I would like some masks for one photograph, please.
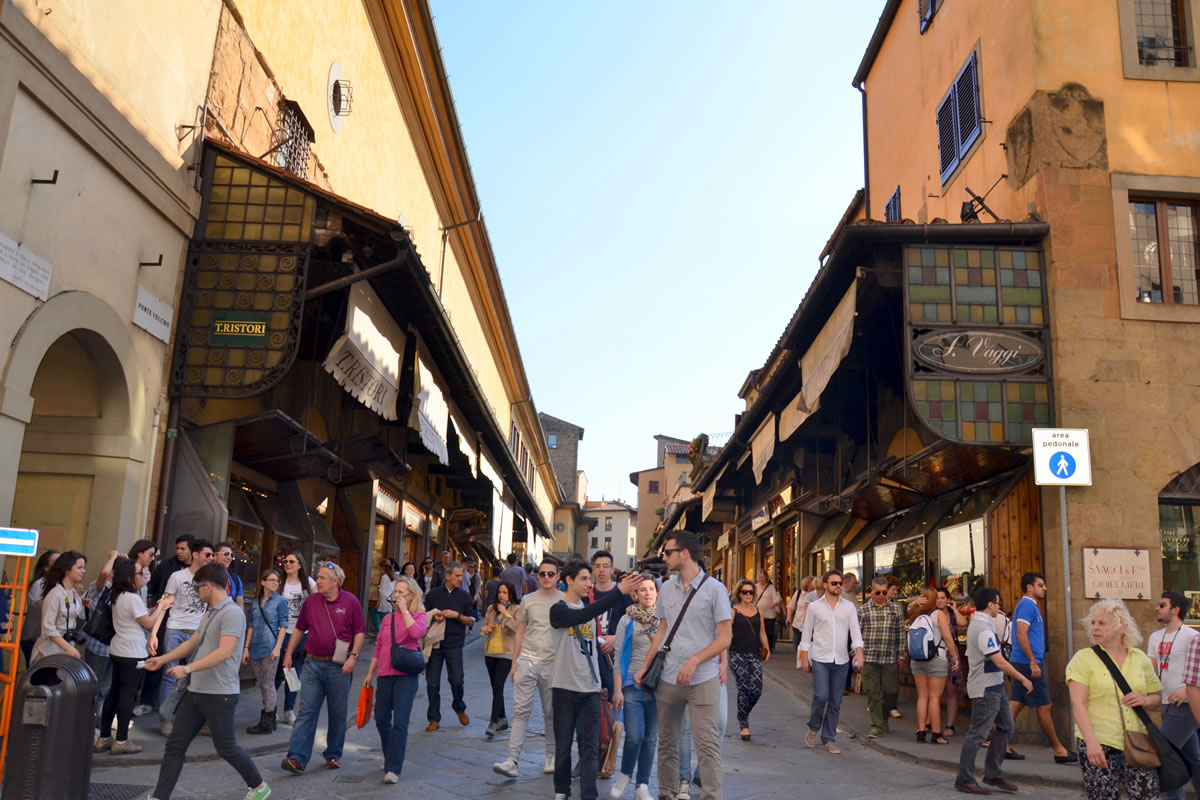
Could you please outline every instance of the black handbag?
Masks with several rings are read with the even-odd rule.
[[[116,634],[112,614],[111,587],[106,586],[96,596],[91,612],[83,628],[83,632],[104,645],[109,645]]]
[[[1143,707],[1135,707],[1134,711],[1146,729],[1147,734],[1158,752],[1161,764],[1158,770],[1161,791],[1169,791],[1188,784],[1191,778],[1189,768],[1180,751],[1165,735],[1153,721]],[[1132,690],[1125,678],[1111,658],[1099,645],[1094,645],[1092,649],[1109,670],[1122,695],[1129,694]]]
[[[424,657],[419,650],[411,650],[401,647],[396,641],[395,613],[399,613],[394,610],[390,615],[392,641],[390,655],[391,664],[394,669],[406,675],[414,676],[422,673],[426,666]]]
[[[643,690],[651,693],[655,692],[660,682],[667,655],[674,637],[685,614],[693,598],[700,587],[710,576],[706,573],[699,584],[689,593],[682,606],[680,612],[663,645],[649,664],[642,678],[640,685]]]

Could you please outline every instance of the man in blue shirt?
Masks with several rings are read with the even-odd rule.
[[[1011,715],[1015,719],[1026,705],[1034,708],[1041,728],[1051,746],[1057,764],[1077,763],[1078,757],[1061,743],[1057,735],[1051,714],[1051,701],[1044,669],[1045,657],[1045,624],[1037,602],[1046,597],[1047,589],[1044,575],[1030,571],[1022,576],[1021,583],[1024,594],[1015,607],[1011,622],[1015,638],[1011,662],[1022,675],[1030,679],[1034,689],[1029,691],[1019,682],[1014,682],[1011,699]],[[1021,759],[1021,755],[1009,750],[1005,757]]]
[[[464,673],[463,650],[466,632],[476,621],[472,612],[473,602],[469,593],[462,588],[465,573],[463,565],[457,562],[448,562],[445,567],[443,584],[427,592],[424,601],[430,622],[446,621],[444,637],[430,652],[425,672],[427,684],[428,709],[427,714],[428,723],[426,731],[436,731],[440,726],[440,687],[442,668],[444,663],[452,694],[452,707],[463,727],[469,724],[464,697]]]

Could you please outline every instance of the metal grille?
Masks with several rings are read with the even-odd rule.
[[[334,783],[340,783],[355,784],[363,782],[365,776],[339,776],[334,779]]]
[[[99,783],[91,783],[88,800],[132,800],[146,796],[154,788],[151,786],[145,786],[121,784]]]
[[[1171,66],[1184,67],[1189,66],[1188,51],[1184,26],[1184,13],[1181,0],[1135,0],[1135,12],[1137,45],[1140,64],[1151,66]]]
[[[280,107],[279,123],[275,132],[278,148],[278,163],[280,167],[303,179],[307,179],[310,151],[308,126],[296,108],[286,103]]]

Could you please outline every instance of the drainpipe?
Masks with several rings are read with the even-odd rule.
[[[855,87],[861,94],[862,114],[863,161],[864,173],[864,215],[866,219],[871,219],[869,164],[868,129],[868,115],[867,96],[864,85],[856,82]]]
[[[154,421],[150,443],[150,449],[148,463],[145,472],[145,489],[141,506],[141,513],[136,530],[136,539],[145,538],[145,530],[148,519],[150,497],[157,450],[157,440],[162,418],[162,399],[166,399],[160,397],[160,401],[156,406],[154,412]]]
[[[159,490],[159,500],[156,517],[154,540],[160,552],[164,551],[166,544],[166,528],[170,497],[173,485],[176,439],[178,435],[181,402],[179,398],[172,398],[169,408],[163,458],[161,468]]]

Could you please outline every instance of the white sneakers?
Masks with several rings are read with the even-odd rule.
[[[810,748],[815,747],[819,744],[819,736],[818,732],[809,730],[806,736],[805,741],[806,746]]]
[[[543,774],[553,774],[555,766],[555,755],[551,754],[546,754],[544,763]]]
[[[554,796],[554,800],[568,800],[568,795],[560,793],[556,793]]]
[[[615,800],[621,798],[632,779],[632,775],[627,775],[623,773],[618,773],[609,792],[609,796]]]
[[[651,794],[648,784],[638,784],[635,790],[634,800],[655,800]]]
[[[296,716],[294,711],[283,711],[280,717],[280,723],[288,725],[293,725],[295,721]]]
[[[395,773],[391,772],[387,772],[384,777],[384,784],[394,784],[398,783],[399,778]]]
[[[492,764],[493,771],[501,775],[511,778],[517,778],[519,775],[519,770],[517,764],[511,759],[506,759],[502,762]]]
[[[690,788],[691,784],[690,781],[684,780],[681,781],[677,795],[677,800],[690,800]]]

